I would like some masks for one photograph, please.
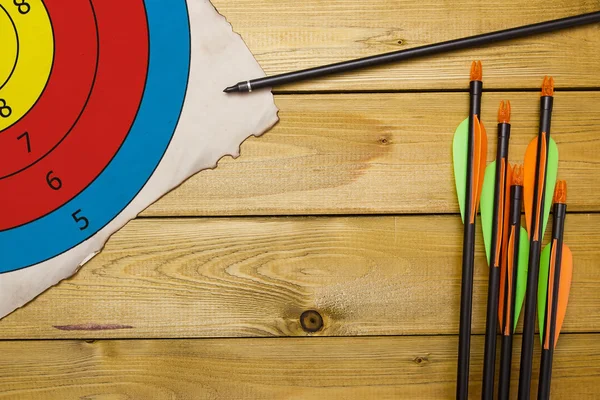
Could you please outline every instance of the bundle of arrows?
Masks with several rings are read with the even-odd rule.
[[[524,308],[523,334],[518,392],[518,399],[530,399],[536,312],[538,317],[542,350],[538,392],[538,399],[549,399],[553,353],[565,315],[571,283],[572,267],[572,256],[568,247],[562,243],[566,210],[566,182],[557,180],[558,152],[556,143],[550,136],[554,89],[554,79],[546,77],[542,85],[539,131],[527,147],[523,166],[509,164],[509,152],[511,105],[508,101],[499,103],[496,159],[486,166],[487,148],[487,134],[480,117],[483,86],[482,62],[474,62],[471,67],[469,98],[469,116],[457,127],[453,141],[454,172],[459,205],[464,227],[456,399],[468,398],[473,283],[476,215],[480,209],[484,245],[489,269],[489,275],[482,386],[482,399],[494,399],[497,335],[501,335],[501,351],[497,398],[509,399],[513,344],[513,337],[522,308]],[[542,244],[553,200],[554,201],[552,239],[542,252]],[[524,206],[527,230],[521,226],[521,213]]]

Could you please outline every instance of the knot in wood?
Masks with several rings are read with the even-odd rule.
[[[413,359],[413,362],[417,364],[417,365],[421,365],[425,364],[429,361],[427,356],[418,356]]]
[[[303,330],[307,332],[312,333],[319,331],[323,326],[323,319],[321,315],[317,311],[313,310],[307,310],[301,314],[300,318],[300,322]]]
[[[387,137],[383,136],[379,138],[379,143],[383,145],[386,145],[390,143],[390,141]]]

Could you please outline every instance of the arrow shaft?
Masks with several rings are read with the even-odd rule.
[[[503,324],[502,330],[504,335],[512,335],[514,332],[514,326],[516,295],[516,286],[518,278],[518,271],[519,267],[524,267],[519,265],[520,245],[521,231],[520,227],[521,223],[521,212],[523,201],[523,186],[515,185],[511,187],[509,225],[509,232],[508,243],[513,245],[508,247],[509,251],[506,261],[508,265],[504,272],[508,283],[504,289],[504,304],[502,320]]]
[[[481,98],[483,85],[481,81],[470,81],[470,90],[469,122],[467,155],[468,159],[466,177],[465,205],[463,245],[462,272],[459,330],[457,381],[456,399],[468,399],[468,391],[472,311],[473,283],[475,241],[475,220],[473,213],[476,213],[476,207],[473,203],[473,194],[477,189],[473,177],[474,153],[474,116],[479,116],[481,112]]]
[[[457,387],[457,399],[467,399],[468,393],[468,386],[470,355],[470,344],[471,332],[472,310],[473,284],[474,258],[474,249],[475,225],[467,222],[466,219],[464,233],[462,271],[461,296],[460,309],[459,336],[458,364]]]
[[[551,118],[553,107],[553,102],[554,98],[551,96],[540,96],[540,111],[539,132],[546,132],[549,140],[551,128]]]
[[[550,272],[548,275],[548,288],[546,296],[546,303],[544,320],[545,322],[543,335],[544,341],[542,351],[538,389],[538,400],[548,400],[550,395],[553,355],[554,351],[556,334],[556,325],[561,275],[561,267],[563,243],[564,224],[566,213],[566,204],[558,203],[554,205],[554,214],[552,234],[552,255],[550,265]]]
[[[600,22],[600,12],[594,12],[550,21],[546,21],[535,24],[523,26],[462,38],[387,53],[311,68],[253,80],[240,82],[228,89],[233,92],[241,91],[246,92],[320,77],[396,62],[479,46],[517,38],[527,37],[537,34],[555,31],[581,25]]]
[[[538,285],[541,248],[541,241],[531,241],[530,248],[528,274],[524,312],[524,321],[521,356],[518,398],[520,400],[525,400],[530,398],[530,384],[532,372],[532,365],[535,329],[535,317],[537,302],[537,289]]]
[[[516,286],[519,262],[521,210],[523,201],[523,186],[512,186],[511,191],[509,223],[509,243],[513,242],[513,246],[508,248],[513,250],[508,253],[506,262],[513,266],[512,270],[507,267],[504,273],[512,275],[505,277],[507,283],[504,288],[504,304],[502,320],[504,326],[502,330],[502,343],[500,365],[498,399],[503,400],[508,400],[510,392],[510,379],[511,373],[513,341],[515,310]]]
[[[488,300],[487,307],[487,315],[484,352],[483,380],[482,387],[482,399],[493,399],[496,354],[497,330],[497,320],[500,273],[500,268],[491,266],[489,273]]]
[[[477,167],[480,156],[479,151],[481,147],[481,137],[476,135],[475,128],[475,122],[474,115],[480,120],[481,107],[482,81],[470,81],[470,97],[469,140],[470,146],[468,151],[469,163],[469,167],[467,171],[467,187],[471,188],[470,193],[470,203],[468,208],[470,209],[469,218],[465,218],[465,222],[469,220],[471,224],[475,224],[475,219],[477,212],[477,196],[478,192],[476,189],[478,185],[477,176],[475,168]],[[469,177],[469,172],[471,173]]]
[[[552,303],[550,308],[546,308],[548,314],[548,310],[551,314],[545,316],[546,328],[549,332],[546,347],[551,348],[555,347],[556,329],[556,323],[561,277],[561,271],[563,247],[563,242],[564,226],[566,214],[566,204],[558,203],[554,205],[554,213],[552,239],[552,251],[554,255],[551,265],[553,273],[552,291],[548,291],[548,296],[551,296]]]
[[[510,395],[510,381],[512,361],[513,335],[502,335],[501,346],[500,371],[499,379],[498,398],[500,400],[508,400]]]
[[[530,248],[527,286],[525,299],[523,335],[521,357],[518,396],[518,400],[528,400],[530,395],[535,329],[537,301],[537,290],[538,286],[541,248],[541,241],[543,237],[543,225],[547,161],[548,147],[550,140],[551,119],[553,100],[552,96],[542,96],[540,106],[540,123],[538,141],[536,169],[533,194],[533,206],[531,212]],[[541,175],[545,178],[540,181]],[[544,163],[540,162],[543,157]]]
[[[557,246],[557,239],[553,239],[551,248],[550,269],[546,285],[548,289],[547,291],[545,313],[544,318],[545,324],[543,334],[544,339],[543,346],[546,349],[554,347],[554,342],[556,315],[556,311],[558,304],[558,293],[560,281],[560,260],[557,259],[557,253],[559,250]]]
[[[508,153],[510,134],[510,124],[500,123],[498,127],[498,138],[496,162],[493,215],[490,261],[488,292],[486,327],[484,350],[484,357],[482,391],[482,399],[493,399],[494,389],[498,319],[497,315],[498,311],[500,276],[500,257],[502,250],[506,188],[508,164]]]
[[[541,360],[541,366],[539,378],[538,393],[538,400],[545,399],[550,399],[550,391],[551,371],[552,361],[554,349],[542,349]]]
[[[508,255],[505,261],[506,267],[504,271],[501,270],[501,279],[503,278],[502,274],[504,274],[505,283],[502,300],[503,300],[502,308],[503,312],[501,316],[501,333],[504,335],[512,335],[512,322],[514,312],[515,294],[514,287],[517,278],[516,273],[516,266],[515,261],[512,256],[515,250],[515,238],[520,236],[520,229],[516,226],[511,226],[506,246]]]

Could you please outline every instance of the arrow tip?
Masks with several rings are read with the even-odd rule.
[[[553,96],[554,92],[554,79],[553,77],[545,76],[542,86],[541,92],[541,96]]]
[[[473,81],[481,81],[482,79],[482,66],[481,61],[473,61],[471,67],[470,76],[470,80]]]
[[[498,112],[498,123],[506,123],[506,124],[510,123],[511,112],[511,108],[510,101],[501,101],[500,104]]]
[[[239,85],[237,84],[232,86],[231,86],[224,89],[223,92],[226,93],[239,92]]]
[[[555,204],[559,203],[562,204],[566,204],[567,194],[567,188],[566,181],[562,180],[558,180],[556,184],[554,195],[554,199],[553,200]]]

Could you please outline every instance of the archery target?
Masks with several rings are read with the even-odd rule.
[[[0,273],[14,271],[44,262],[73,248],[97,233],[127,207],[145,185],[161,161],[175,133],[185,99],[190,70],[191,48],[189,15],[186,0],[84,0],[66,3],[61,0],[0,0],[0,38],[4,53],[0,61],[0,191],[2,197],[0,211]]]
[[[270,90],[255,91],[250,95],[230,95],[223,93],[223,87],[250,77],[262,77],[264,73],[241,38],[208,0],[80,0],[73,2],[58,0],[0,0],[0,211],[0,318],[22,306],[45,290],[71,275],[102,250],[108,239],[142,211],[197,172],[216,166],[225,155],[238,156],[242,142],[250,136],[260,136],[278,121],[277,110]]]

